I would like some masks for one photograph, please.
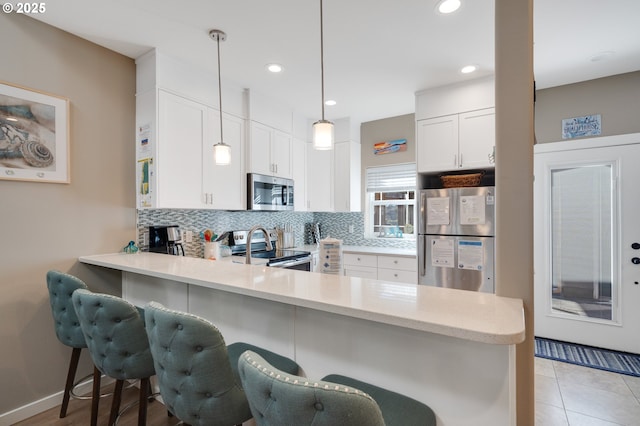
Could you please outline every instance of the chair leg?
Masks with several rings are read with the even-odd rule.
[[[122,391],[124,383],[124,380],[116,380],[114,391],[109,421],[108,424],[109,426],[113,426],[115,423],[119,413],[120,404],[121,404]]]
[[[146,426],[147,409],[148,399],[149,394],[148,391],[150,387],[150,382],[149,378],[142,378],[140,381],[139,407],[138,420],[138,426]]]
[[[98,410],[99,408],[100,392],[101,372],[94,365],[93,382],[92,396],[91,417],[91,426],[97,426]]]
[[[81,348],[73,348],[72,352],[67,376],[59,418],[64,418],[66,415],[69,402],[70,398],[70,394],[73,387],[78,364],[81,352]]]

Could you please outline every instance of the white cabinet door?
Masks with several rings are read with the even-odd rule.
[[[334,185],[333,166],[333,150],[327,150],[321,151],[313,149],[312,144],[308,144],[307,157],[307,190],[308,210],[314,212],[330,212],[334,210],[333,201],[333,189]]]
[[[495,125],[495,108],[485,109],[424,120],[417,121],[417,166],[418,172],[427,172],[448,171],[458,169],[472,169],[494,167]]]
[[[417,172],[423,172],[444,171],[458,168],[458,114],[453,115],[417,121]]]
[[[292,149],[292,139],[291,135],[277,130],[273,130],[271,140],[271,159],[273,172],[272,173],[273,175],[286,178],[292,178],[292,167],[291,163]]]
[[[307,143],[302,140],[294,140],[292,146],[292,178],[294,181],[294,207],[295,211],[307,211],[307,195],[306,186],[307,180],[306,176],[307,172]]]
[[[158,96],[158,149],[156,169],[158,186],[157,190],[157,203],[156,208],[204,208],[202,181],[202,147],[203,141],[208,134],[206,126],[207,114],[207,106],[198,103],[160,90]]]
[[[250,123],[249,162],[250,160],[248,170],[253,173],[268,175],[272,175],[271,148],[271,134],[272,130],[269,127],[253,121]]]
[[[495,108],[485,109],[459,114],[459,134],[460,168],[467,169],[494,167],[495,129]]]
[[[250,122],[250,133],[249,156],[250,160],[249,167],[250,172],[287,178],[292,178],[291,165],[291,161],[292,139],[291,135],[277,130],[254,121]]]
[[[203,147],[203,179],[204,197],[208,208],[227,210],[246,210],[246,185],[244,161],[245,120],[228,114],[223,113],[223,130],[224,142],[231,147],[231,163],[227,165],[216,165],[213,156],[213,145],[219,141],[220,135],[219,111],[209,108],[209,120],[212,137],[205,141]]]
[[[336,212],[352,212],[361,211],[361,161],[360,144],[352,141],[336,143],[334,147],[334,181],[340,183],[334,186],[334,208]]]
[[[377,279],[387,281],[417,284],[417,271],[411,271],[392,269],[378,268],[378,275]]]

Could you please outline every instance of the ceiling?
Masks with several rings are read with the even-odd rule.
[[[321,113],[319,0],[176,0],[48,0],[45,13],[33,17],[134,59],[155,47],[165,54],[210,70],[217,82],[216,44],[208,36],[209,29],[216,28],[227,32],[227,40],[221,44],[222,80],[279,99],[304,117],[319,119]],[[435,12],[436,0],[373,1],[367,0],[324,0],[325,93],[327,99],[335,99],[338,105],[326,108],[327,119],[350,117],[358,123],[414,112],[414,93],[420,90],[494,74],[493,0],[463,0],[462,8],[449,16]],[[640,0],[534,0],[534,71],[538,89],[640,70]],[[285,67],[284,73],[272,74],[265,71],[265,64],[276,61]],[[459,69],[466,64],[476,64],[480,70],[470,75],[460,74]]]

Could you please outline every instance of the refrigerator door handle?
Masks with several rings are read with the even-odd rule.
[[[422,235],[419,238],[419,243],[420,247],[418,247],[419,256],[418,257],[418,270],[419,278],[425,276],[426,272],[426,236]],[[420,279],[419,282],[420,284]]]

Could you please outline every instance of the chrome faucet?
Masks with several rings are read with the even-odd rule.
[[[274,248],[271,243],[268,231],[262,226],[256,225],[249,230],[247,234],[247,240],[246,244],[247,246],[246,255],[246,259],[245,264],[251,264],[251,244],[253,233],[258,230],[263,232],[265,239],[266,245],[266,249],[270,251]]]

